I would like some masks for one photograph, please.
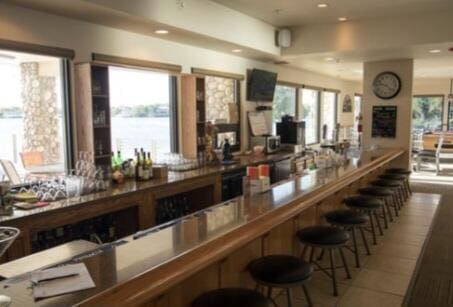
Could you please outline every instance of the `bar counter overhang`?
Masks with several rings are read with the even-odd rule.
[[[241,197],[198,212],[184,218],[140,232],[132,236],[124,238],[119,246],[106,246],[103,252],[83,259],[88,268],[97,288],[34,302],[29,280],[7,281],[2,282],[2,293],[14,298],[12,306],[66,306],[70,305],[93,306],[116,305],[130,306],[150,303],[160,307],[159,301],[167,292],[182,293],[184,287],[189,287],[187,279],[219,262],[209,275],[209,288],[216,288],[227,283],[231,286],[232,280],[238,280],[237,274],[246,274],[244,264],[234,265],[227,260],[232,254],[262,238],[262,242],[251,247],[263,254],[277,244],[280,252],[295,253],[294,233],[303,223],[318,219],[327,209],[339,206],[343,197],[354,192],[405,152],[402,150],[388,149],[362,152],[360,157],[351,159],[347,164],[334,168],[318,170],[276,185],[268,192],[248,197]],[[194,293],[175,300],[185,304]],[[205,286],[192,283],[193,293]],[[163,299],[174,302],[172,297]],[[231,276],[222,277],[222,272]],[[175,286],[183,286],[175,291]],[[5,283],[9,283],[8,287],[4,288]],[[288,235],[282,240],[284,233]]]

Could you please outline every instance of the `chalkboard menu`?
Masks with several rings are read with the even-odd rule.
[[[397,106],[373,106],[372,117],[372,137],[376,138],[380,137],[385,138],[395,138],[396,136]]]

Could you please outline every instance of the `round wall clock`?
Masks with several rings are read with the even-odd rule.
[[[382,72],[376,76],[374,80],[372,85],[374,94],[378,97],[382,99],[390,99],[396,97],[400,91],[401,87],[401,80],[398,75],[392,72]]]

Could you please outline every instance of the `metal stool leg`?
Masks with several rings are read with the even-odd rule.
[[[305,285],[302,285],[302,288],[305,296],[308,303],[308,306],[310,307],[314,306],[313,305],[311,298],[307,289]]]
[[[388,228],[388,223],[387,210],[386,212],[387,208],[387,205],[383,205],[385,206],[382,206],[382,213],[384,221],[384,226],[387,230]]]
[[[362,227],[359,227],[359,231],[360,231],[363,242],[367,252],[367,255],[371,255],[371,253],[369,247],[364,231]]]
[[[390,205],[391,205],[389,200],[386,196],[385,200],[384,198],[385,206],[387,208],[390,222],[393,222],[394,221],[392,211],[391,213]]]
[[[373,238],[373,244],[376,245],[377,245],[376,232],[374,223],[373,219],[373,215],[372,212],[368,212],[369,220],[371,228],[371,230]]]
[[[379,217],[376,211],[374,211],[374,214],[377,225],[381,236],[383,236],[384,235],[382,227],[380,221]]]
[[[333,283],[334,292],[334,296],[338,296],[337,281],[336,282],[335,265],[335,261],[333,256],[332,249],[329,249],[328,251],[329,255],[331,270],[332,279]]]
[[[287,295],[288,307],[292,307],[292,301],[291,294],[291,290],[292,289],[288,288],[286,290]]]
[[[338,249],[344,266],[347,276],[348,279],[351,279],[351,275],[349,269],[346,259],[344,255],[343,249],[341,247]]]
[[[360,268],[360,261],[359,257],[357,241],[356,236],[356,231],[354,225],[351,229],[353,239],[354,251],[356,266],[358,268]]]

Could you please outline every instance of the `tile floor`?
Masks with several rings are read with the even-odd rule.
[[[434,194],[415,193],[401,211],[399,217],[390,224],[388,229],[384,231],[384,236],[379,236],[377,246],[372,245],[371,235],[368,241],[371,245],[372,256],[367,256],[362,248],[363,254],[361,258],[361,268],[356,268],[353,254],[345,250],[352,277],[348,280],[343,269],[337,269],[339,297],[332,296],[332,282],[323,272],[315,272],[313,277],[308,286],[309,291],[315,307],[392,307],[401,306],[403,299],[408,287],[425,239],[427,235],[441,196]],[[300,289],[293,289],[293,307],[308,306]],[[275,299],[279,306],[287,306],[286,294],[281,292]]]

